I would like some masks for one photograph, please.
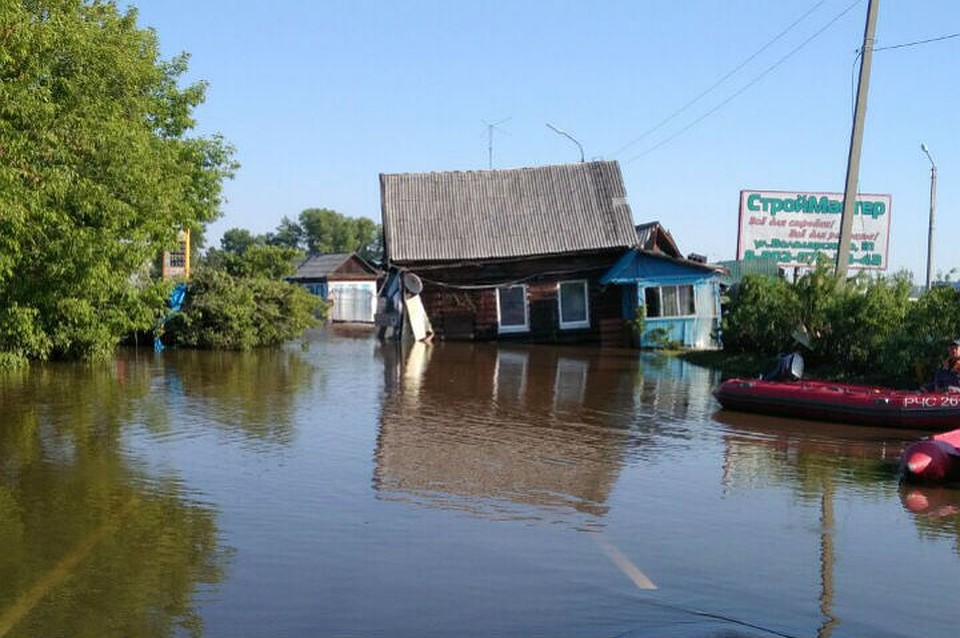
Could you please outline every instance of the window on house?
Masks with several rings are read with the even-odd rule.
[[[303,285],[303,287],[312,294],[325,298],[327,297],[327,283],[308,283]]]
[[[499,332],[521,332],[529,330],[527,295],[527,287],[522,285],[497,288],[497,296]]]
[[[559,282],[558,287],[558,297],[560,324],[560,328],[584,328],[589,326],[588,287],[585,280]]]
[[[646,317],[668,317],[687,316],[695,314],[694,294],[692,285],[680,285],[676,286],[647,287],[644,292],[646,312]]]

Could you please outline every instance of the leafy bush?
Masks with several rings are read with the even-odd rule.
[[[816,359],[823,362],[841,361],[844,369],[855,374],[881,373],[888,374],[896,371],[899,366],[896,361],[899,346],[893,347],[902,331],[909,306],[910,281],[880,277],[875,279],[860,277],[846,285],[826,290],[821,303],[823,316],[826,326],[821,336],[811,342]]]
[[[830,370],[833,375],[877,379],[900,385],[912,385],[930,379],[949,341],[960,336],[960,292],[951,287],[936,287],[924,293],[915,301],[910,299],[911,279],[907,273],[897,273],[891,277],[859,275],[851,280],[840,280],[822,263],[792,284],[782,279],[749,276],[733,291],[724,312],[722,327],[725,350],[770,355],[800,349],[812,366]]]
[[[285,282],[262,277],[248,278],[236,277],[222,270],[205,268],[198,271],[191,282],[182,310],[167,323],[165,340],[175,346],[208,349],[246,350],[257,347],[278,345],[300,336],[308,328],[315,324],[318,315],[323,316],[327,310],[323,301],[300,287]]]
[[[915,302],[910,304],[897,339],[892,345],[894,352],[891,364],[911,373],[914,378],[920,380],[929,380],[931,373],[945,356],[945,343],[960,337],[960,291],[949,286],[935,287],[921,295]]]
[[[796,289],[783,279],[749,275],[731,291],[730,303],[722,320],[722,332],[725,348],[733,351],[776,354],[793,346],[792,334],[800,323],[801,305]]]

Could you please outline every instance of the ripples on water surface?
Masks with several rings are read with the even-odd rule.
[[[719,379],[709,371],[683,362],[620,350],[451,344],[381,347],[368,333],[326,329],[303,347],[247,354],[126,351],[110,366],[44,366],[0,378],[0,638],[35,636],[792,636],[954,636],[953,609],[960,576],[960,493],[950,489],[899,489],[890,467],[904,445],[920,433],[809,423],[719,411],[709,391]]]

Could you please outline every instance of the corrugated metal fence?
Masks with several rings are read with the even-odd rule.
[[[330,317],[331,321],[346,322],[373,322],[375,310],[375,284],[371,282],[359,282],[355,283],[330,283],[329,298],[333,300]]]

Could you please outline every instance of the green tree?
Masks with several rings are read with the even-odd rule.
[[[913,378],[918,381],[927,381],[931,379],[936,368],[945,356],[947,343],[960,336],[960,291],[951,286],[937,286],[926,291],[914,302],[909,304],[902,328],[894,345],[894,351],[898,358],[896,365],[912,374]]]
[[[302,260],[303,254],[300,250],[280,244],[270,244],[268,235],[255,235],[244,229],[234,228],[225,232],[221,240],[221,248],[208,250],[203,263],[206,267],[224,271],[235,277],[265,277],[269,279],[282,279],[295,273],[297,263]]]
[[[282,219],[275,233],[268,233],[267,238],[267,244],[281,246],[301,250],[304,246],[304,232],[301,226],[297,223],[285,216]]]
[[[256,244],[249,248],[235,266],[235,270],[231,274],[241,277],[249,277],[260,276],[270,279],[279,280],[294,274],[296,270],[296,265],[302,258],[302,253],[295,249],[283,246],[260,244]]]
[[[364,218],[357,218],[358,236],[362,244],[357,250],[360,257],[374,265],[380,265],[383,261],[383,238],[382,227],[371,220]]]
[[[149,327],[151,314],[143,308],[158,297],[153,289],[137,287],[135,275],[163,249],[175,247],[178,229],[201,227],[218,216],[223,182],[236,169],[231,148],[220,136],[191,137],[193,109],[204,101],[205,85],[201,82],[181,88],[178,81],[187,68],[186,54],[163,62],[154,31],[136,28],[136,10],[119,11],[114,2],[103,0],[33,0],[0,2],[0,308],[0,348],[6,358],[93,357],[110,353],[125,333]]]
[[[301,212],[299,221],[308,251],[315,254],[357,252],[366,259],[375,263],[379,262],[382,249],[380,245],[382,232],[380,225],[367,218],[349,218],[333,210],[311,208]]]
[[[221,250],[239,255],[243,255],[246,250],[251,246],[259,242],[262,244],[263,240],[252,234],[249,230],[238,228],[233,228],[226,231],[221,239]]]
[[[813,344],[814,352],[820,361],[840,361],[847,372],[862,375],[880,374],[888,377],[898,372],[897,349],[892,347],[903,330],[909,303],[910,283],[902,279],[882,277],[868,278],[862,274],[846,285],[836,288],[824,297],[823,314],[825,324],[829,326]]]

